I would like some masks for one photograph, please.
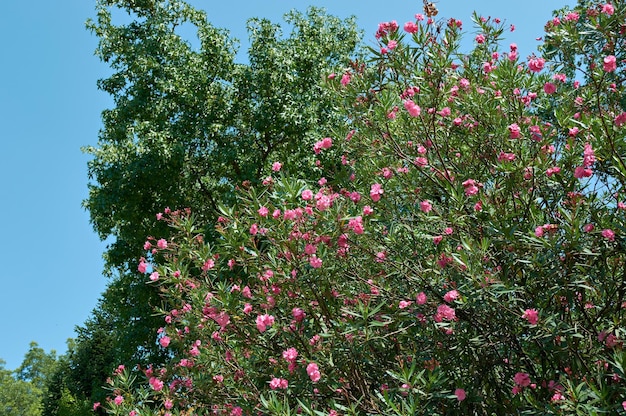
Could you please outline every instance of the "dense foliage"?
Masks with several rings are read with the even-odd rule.
[[[234,186],[245,181],[258,185],[276,159],[304,176],[310,173],[313,159],[307,151],[321,132],[343,121],[334,111],[330,99],[331,94],[323,89],[324,75],[332,68],[345,66],[359,41],[354,19],[343,20],[327,15],[322,9],[312,8],[305,13],[293,12],[284,17],[291,33],[283,34],[280,25],[261,19],[250,19],[248,27],[251,45],[248,55],[249,63],[236,63],[236,43],[226,30],[216,28],[208,22],[205,14],[178,0],[161,1],[99,0],[97,4],[97,18],[87,25],[100,41],[96,54],[113,69],[110,77],[99,81],[98,87],[113,97],[114,107],[103,112],[103,125],[97,146],[83,149],[94,158],[89,162],[90,194],[85,204],[96,232],[110,243],[105,254],[106,273],[111,279],[92,317],[79,329],[74,352],[69,355],[64,377],[77,398],[103,399],[101,386],[116,365],[164,361],[167,355],[154,344],[154,331],[160,326],[161,318],[154,316],[153,309],[162,303],[156,290],[146,285],[136,269],[136,258],[143,253],[142,245],[146,235],[168,236],[169,228],[156,220],[155,213],[166,206],[189,206],[207,225],[216,219],[218,205],[234,203]]]
[[[546,56],[519,57],[515,44],[503,48],[499,39],[508,27],[498,20],[475,15],[475,46],[468,54],[459,51],[463,22],[419,15],[400,28],[396,22],[381,23],[376,34],[379,45],[368,57],[327,76],[327,94],[333,93],[346,122],[333,125],[307,149],[315,160],[306,179],[277,158],[270,177],[241,185],[235,204],[222,204],[213,230],[207,231],[207,218],[193,209],[156,210],[159,221],[173,230],[148,237],[137,268],[162,295],[161,325],[152,339],[170,359],[135,371],[120,366],[112,379],[107,411],[115,415],[158,414],[374,414],[397,415],[434,414],[624,414],[624,342],[626,170],[623,49],[626,5],[583,0],[576,9],[561,11],[547,26]]]

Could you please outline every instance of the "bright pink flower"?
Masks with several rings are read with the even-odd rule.
[[[164,385],[163,381],[155,377],[151,377],[149,380],[149,383],[151,387],[154,391],[160,391],[163,389]]]
[[[509,124],[508,128],[510,135],[509,134],[510,139],[516,139],[520,137],[521,131],[521,130],[518,124],[514,123],[510,125]]]
[[[244,306],[243,311],[246,315],[250,313],[251,312],[253,308],[251,304],[250,303],[246,303]]]
[[[307,365],[306,371],[310,378],[314,383],[319,381],[321,378],[321,374],[320,372],[317,364],[312,362]]]
[[[159,280],[160,276],[158,272],[155,271],[150,274],[149,278],[151,281],[155,281]]]
[[[169,346],[170,342],[170,338],[166,336],[163,336],[163,337],[159,339],[159,342],[162,347],[166,348]]]
[[[412,117],[417,117],[419,116],[421,112],[421,108],[411,100],[409,99],[408,99],[403,102],[403,104],[405,108],[409,113]]]
[[[351,80],[351,77],[350,73],[344,73],[342,76],[341,81],[340,81],[343,86],[345,86],[349,84]]]
[[[172,409],[173,405],[173,403],[171,399],[166,399],[164,403],[164,407],[168,410]]]
[[[462,401],[465,400],[466,396],[466,393],[464,389],[457,388],[454,393],[457,398],[458,401]]]
[[[148,265],[145,261],[144,257],[143,259],[142,257],[138,266],[138,271],[141,273],[146,273]]]
[[[313,193],[311,190],[307,189],[305,190],[303,190],[301,196],[303,200],[307,201],[312,199],[313,197]]]
[[[536,325],[538,321],[538,311],[535,309],[526,309],[523,314],[522,318],[527,320],[531,325]]]
[[[611,242],[615,240],[615,233],[613,230],[609,229],[604,229],[603,231],[602,229],[601,235],[606,239]]]
[[[366,216],[371,215],[374,211],[375,210],[368,205],[367,205],[363,207],[363,215]]]
[[[167,248],[168,243],[167,242],[165,239],[159,239],[157,242],[157,246],[159,249],[163,249]]]
[[[443,298],[445,302],[450,303],[459,298],[459,294],[457,290],[451,290],[445,294]]]
[[[348,224],[348,228],[352,230],[355,234],[363,234],[364,230],[364,228],[361,215],[356,217],[351,219],[350,219]]]
[[[269,213],[268,207],[262,206],[258,209],[258,214],[263,217],[267,217],[267,216]]]
[[[603,68],[605,72],[611,72],[615,71],[617,67],[616,64],[616,57],[613,55],[608,55],[610,56],[606,56],[603,60]]]
[[[256,320],[256,324],[257,328],[261,333],[266,331],[267,327],[272,326],[275,321],[275,319],[272,315],[264,314],[265,315],[261,315],[257,316]]]
[[[379,201],[384,191],[381,184],[376,183],[372,185],[371,184],[370,195],[371,199],[375,202]]]
[[[282,355],[285,360],[289,362],[295,362],[298,356],[298,351],[294,348],[292,347],[288,349],[284,351],[283,351]]]
[[[315,255],[314,255],[309,258],[309,264],[314,268],[321,268],[323,262],[322,261],[322,260]]]
[[[420,209],[425,213],[427,213],[431,211],[432,209],[432,205],[429,200],[425,200],[420,202]]]
[[[475,41],[479,44],[483,44],[484,43],[486,38],[485,37],[483,34],[479,34],[475,37]]]
[[[441,322],[442,320],[446,320],[451,321],[456,320],[456,317],[455,310],[447,305],[443,304],[442,304],[438,306],[437,311],[433,319],[437,322]]]
[[[583,167],[584,166],[579,166],[575,168],[574,175],[575,178],[580,179],[587,177],[589,177],[593,175],[593,171],[591,169]]]
[[[550,95],[555,93],[557,88],[555,84],[550,82],[546,82],[544,85],[544,91],[545,93]]]
[[[215,261],[211,258],[210,258],[206,260],[202,267],[203,272],[204,271],[207,271],[211,269],[215,266]]]
[[[270,381],[269,385],[272,390],[281,389],[286,389],[288,386],[288,382],[286,379],[278,378],[274,378]]]
[[[416,23],[411,21],[404,23],[404,27],[403,27],[406,32],[412,34],[416,33],[418,31],[418,27]]]
[[[277,172],[281,170],[282,166],[283,165],[279,162],[274,162],[272,165],[272,171]]]
[[[531,58],[528,63],[528,65],[529,69],[533,72],[539,72],[544,68],[545,64],[545,60],[542,58]]]
[[[614,122],[617,127],[621,127],[622,125],[626,124],[626,112],[624,112],[614,118]]]
[[[607,3],[602,6],[602,13],[604,13],[610,16],[614,14],[614,7],[612,4],[608,3]]]
[[[292,314],[296,322],[302,322],[306,316],[306,314],[302,309],[298,308],[293,308],[292,310]]]

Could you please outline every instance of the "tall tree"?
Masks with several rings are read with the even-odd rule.
[[[342,20],[328,15],[321,9],[312,8],[305,14],[294,12],[285,17],[293,29],[289,36],[283,36],[280,26],[265,20],[251,20],[249,26],[251,45],[248,64],[235,64],[235,44],[226,31],[211,26],[204,13],[179,0],[98,0],[97,20],[88,22],[88,27],[100,39],[96,54],[114,70],[111,76],[98,82],[98,87],[113,97],[115,107],[102,112],[103,125],[97,146],[83,149],[94,158],[89,162],[90,194],[84,205],[89,211],[92,224],[102,239],[112,239],[105,254],[105,272],[111,279],[95,314],[102,313],[106,320],[94,319],[81,328],[76,351],[83,351],[83,346],[101,342],[110,346],[110,362],[100,364],[86,363],[98,374],[112,369],[117,363],[158,362],[163,359],[155,343],[156,330],[163,320],[153,315],[155,306],[161,306],[157,291],[144,284],[145,277],[137,273],[137,260],[145,255],[144,242],[149,235],[166,235],[168,231],[154,216],[166,207],[189,207],[208,224],[217,218],[217,204],[232,201],[234,188],[245,182],[257,183],[277,160],[305,175],[314,168],[309,149],[327,127],[345,121],[334,113],[329,94],[322,89],[324,77],[331,69],[345,67],[356,50],[358,35],[354,19]],[[197,47],[181,36],[181,26],[195,28],[198,40]],[[113,19],[121,14],[128,14],[131,23],[116,24]]]

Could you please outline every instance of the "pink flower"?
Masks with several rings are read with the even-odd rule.
[[[269,384],[271,389],[273,390],[280,389],[286,389],[288,386],[288,382],[286,379],[278,378],[277,378],[273,377]]]
[[[422,305],[426,303],[427,299],[427,297],[425,293],[424,292],[420,292],[417,296],[416,298],[416,302],[418,305]]]
[[[269,213],[268,207],[262,206],[258,209],[258,214],[263,217],[267,217],[267,216]]]
[[[151,387],[154,391],[160,391],[163,389],[164,385],[163,381],[155,377],[151,377],[149,380],[149,383]]]
[[[462,401],[465,400],[466,396],[466,393],[464,389],[458,388],[457,388],[454,393],[457,398],[458,401]]]
[[[170,342],[170,338],[166,336],[163,336],[159,341],[160,345],[164,348],[166,348],[169,346]]]
[[[93,411],[95,411],[99,408],[101,407],[101,403],[99,402],[95,402],[93,405]]]
[[[614,118],[614,122],[617,127],[621,127],[622,125],[626,124],[626,112],[624,112]]]
[[[166,399],[164,403],[164,407],[168,410],[172,409],[173,405],[173,403],[171,399]]]
[[[148,265],[145,261],[144,257],[143,259],[142,257],[138,266],[138,271],[141,273],[146,273]]]
[[[283,165],[279,162],[274,162],[272,165],[272,171],[277,172],[281,170],[282,166]]]
[[[202,267],[203,272],[204,271],[207,271],[211,269],[215,266],[215,261],[211,258],[210,258],[206,260]]]
[[[322,260],[315,255],[312,255],[309,260],[309,264],[314,268],[321,268],[323,262],[322,261]]]
[[[251,312],[253,308],[251,304],[250,303],[246,303],[244,306],[243,311],[246,315],[250,313]]]
[[[510,133],[510,139],[516,139],[520,137],[521,131],[521,130],[518,124],[514,123],[510,125],[509,124],[508,129]]]
[[[540,238],[543,237],[544,233],[544,231],[543,226],[537,226],[534,232],[536,237]]]
[[[272,326],[275,320],[273,316],[266,314],[262,315],[257,316],[256,320],[256,324],[257,328],[261,333],[266,331],[267,327]]]
[[[429,200],[425,200],[420,202],[420,209],[425,213],[427,213],[431,211],[432,209],[432,205]]]
[[[409,113],[412,117],[417,117],[419,116],[421,112],[421,108],[411,100],[409,99],[408,99],[403,102],[403,104],[405,108]]]
[[[538,311],[535,309],[526,309],[523,314],[522,318],[527,320],[531,325],[536,325],[538,321]]]
[[[447,305],[443,304],[442,304],[438,306],[437,311],[433,319],[437,322],[441,322],[442,320],[446,320],[451,321],[456,320],[456,317],[455,310]]]
[[[513,380],[516,385],[522,387],[527,387],[531,384],[530,379],[530,375],[527,373],[517,372],[519,373],[516,373]]]
[[[485,41],[485,36],[483,34],[479,34],[475,37],[475,41],[479,44],[483,44]]]
[[[155,281],[159,280],[160,276],[158,272],[154,271],[156,272],[151,273],[149,277],[149,278],[151,281]]]
[[[403,27],[406,32],[412,34],[416,33],[418,31],[418,27],[416,23],[411,21],[404,23],[404,27]]]
[[[589,177],[592,176],[593,172],[591,169],[583,167],[584,166],[578,166],[577,168],[576,166],[574,173],[574,177],[578,179],[581,179],[585,177]]]
[[[352,230],[355,234],[363,234],[364,230],[364,227],[362,222],[362,218],[361,216],[357,216],[357,217],[350,219],[348,224],[348,228]]]
[[[384,192],[384,191],[381,184],[376,183],[372,185],[371,184],[370,196],[373,201],[376,202],[380,200],[381,196]]]
[[[613,230],[609,229],[604,229],[603,231],[602,229],[601,235],[606,239],[611,242],[615,240],[615,233]]]
[[[612,4],[608,3],[602,6],[602,12],[608,15],[609,16],[613,15],[614,11],[614,7]]]
[[[542,58],[531,58],[528,63],[528,65],[529,69],[533,72],[539,72],[543,69],[545,64],[545,60]]]
[[[302,192],[301,196],[303,200],[307,201],[312,199],[313,197],[313,193],[311,190],[307,189],[303,191]]]
[[[319,370],[318,365],[312,362],[307,365],[306,371],[310,378],[314,383],[319,381],[321,378],[321,374]]]
[[[606,56],[603,60],[603,68],[605,72],[611,72],[615,71],[617,67],[616,64],[616,57],[613,55],[608,55],[610,56]]]
[[[294,348],[292,347],[288,349],[284,351],[283,351],[282,355],[285,360],[289,362],[295,362],[298,356],[298,351]]]
[[[556,86],[554,83],[546,82],[544,85],[544,92],[547,94],[554,94],[556,91]]]
[[[450,303],[455,300],[458,299],[459,295],[458,291],[456,290],[451,290],[445,294],[443,298],[445,302]]]
[[[372,208],[368,205],[367,205],[363,207],[363,215],[366,216],[370,215],[374,212],[373,208]]]
[[[167,248],[168,243],[167,242],[165,239],[159,239],[157,242],[157,246],[159,249],[163,249]]]
[[[340,81],[343,86],[345,86],[349,84],[351,80],[351,76],[350,73],[344,73]]]

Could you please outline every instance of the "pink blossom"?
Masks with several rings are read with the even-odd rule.
[[[163,249],[167,248],[168,243],[167,242],[165,239],[159,239],[157,242],[157,246],[159,249]]]
[[[514,123],[510,125],[509,124],[508,128],[510,135],[509,134],[510,139],[516,139],[520,137],[521,131],[521,130],[518,124]]]
[[[273,162],[272,167],[272,171],[277,172],[281,170],[282,166],[282,164],[280,162],[276,161],[277,162]]]
[[[366,216],[371,215],[374,211],[375,210],[368,205],[367,205],[363,207],[363,215]]]
[[[288,349],[284,351],[283,351],[282,355],[285,360],[289,362],[295,362],[298,356],[298,351],[294,348],[292,347]]]
[[[545,93],[550,95],[555,93],[557,88],[555,84],[550,82],[546,82],[544,85],[544,91]]]
[[[534,57],[529,60],[528,65],[529,69],[533,72],[539,72],[544,68],[545,64],[545,60],[542,58],[538,58]]]
[[[602,229],[601,235],[606,239],[611,242],[615,240],[615,233],[613,230],[609,229],[604,229],[603,231]]]
[[[149,279],[154,282],[155,281],[159,280],[160,276],[158,272],[155,271],[150,274]]]
[[[314,268],[321,268],[323,262],[322,261],[322,260],[315,255],[314,255],[309,258],[309,264]]]
[[[538,321],[538,311],[535,309],[526,309],[523,314],[522,318],[527,320],[531,325],[536,325]]]
[[[256,320],[256,324],[257,328],[261,333],[266,331],[267,327],[272,326],[275,321],[275,319],[272,315],[264,314],[265,315],[261,315],[257,316]]]
[[[579,166],[575,168],[574,175],[575,178],[580,179],[587,177],[589,177],[593,175],[593,171],[591,169],[583,167],[584,166]]]
[[[531,383],[530,379],[530,375],[527,373],[520,372],[516,373],[513,380],[516,385],[522,387],[528,387]]]
[[[614,123],[617,127],[621,127],[622,125],[626,124],[626,112],[622,112],[622,113],[614,118]]]
[[[416,33],[418,31],[418,27],[416,23],[411,21],[404,23],[404,27],[403,27],[406,32],[412,34]]]
[[[409,99],[408,99],[403,102],[403,104],[405,108],[409,113],[412,117],[417,117],[419,116],[421,112],[421,108],[411,100]]]
[[[262,206],[258,209],[258,214],[263,217],[267,217],[267,216],[269,213],[268,207]]]
[[[612,4],[608,3],[607,3],[602,6],[602,13],[604,13],[609,16],[613,15],[614,11],[614,7]]]
[[[138,271],[141,273],[146,273],[148,265],[145,261],[144,257],[143,259],[142,257],[138,266]]]
[[[587,224],[583,226],[583,231],[588,233],[589,232],[593,231],[594,227],[594,225],[590,223]]]
[[[203,271],[207,271],[211,269],[215,266],[215,261],[211,258],[210,258],[206,260],[203,265],[202,268]]]
[[[170,338],[166,336],[164,336],[159,339],[159,341],[160,345],[165,348],[166,348],[169,346],[170,342]]]
[[[246,303],[244,306],[243,311],[246,315],[250,313],[251,312],[253,308],[251,304],[250,303]]]
[[[479,34],[475,37],[475,41],[479,44],[483,44],[484,43],[486,39],[484,35],[483,34]]]
[[[312,362],[308,364],[306,370],[312,382],[318,382],[321,378],[321,374],[319,370],[318,365]]]
[[[342,76],[341,81],[340,81],[343,86],[345,86],[349,84],[351,80],[351,74],[349,73],[344,73]]]
[[[420,292],[417,296],[416,298],[416,302],[418,305],[422,305],[426,303],[427,299],[427,297],[425,293],[424,292]]]
[[[457,398],[458,401],[462,401],[465,400],[466,396],[466,393],[464,389],[458,388],[457,388],[454,393]]]
[[[381,184],[376,183],[371,185],[370,194],[371,199],[375,202],[379,201],[384,191]]]
[[[429,200],[425,200],[420,202],[420,209],[425,213],[427,213],[431,211],[432,209],[432,205]]]
[[[306,316],[306,314],[302,309],[298,308],[293,308],[292,310],[292,314],[296,322],[302,322]]]
[[[616,57],[613,55],[608,55],[610,56],[606,56],[603,60],[603,68],[605,72],[611,72],[615,71],[617,67],[616,64]]]
[[[308,201],[312,199],[313,197],[313,193],[311,190],[307,189],[302,191],[301,196],[303,200]]]
[[[352,230],[355,234],[363,234],[364,230],[364,228],[361,215],[356,217],[351,219],[350,219],[348,224],[348,228]]]
[[[457,290],[451,290],[445,294],[443,298],[445,302],[450,303],[459,298],[459,294]]]
[[[155,377],[151,377],[149,380],[149,383],[151,387],[154,391],[160,391],[163,389],[164,385],[163,381]]]
[[[278,378],[274,378],[270,381],[269,385],[272,390],[281,389],[287,389],[288,385],[288,381],[286,379]]]
[[[446,320],[451,321],[456,320],[456,317],[455,310],[447,305],[443,304],[442,304],[438,306],[437,311],[433,319],[437,322],[441,322],[442,320]]]
[[[164,403],[164,407],[168,410],[172,409],[173,405],[173,403],[171,399],[166,399]]]

